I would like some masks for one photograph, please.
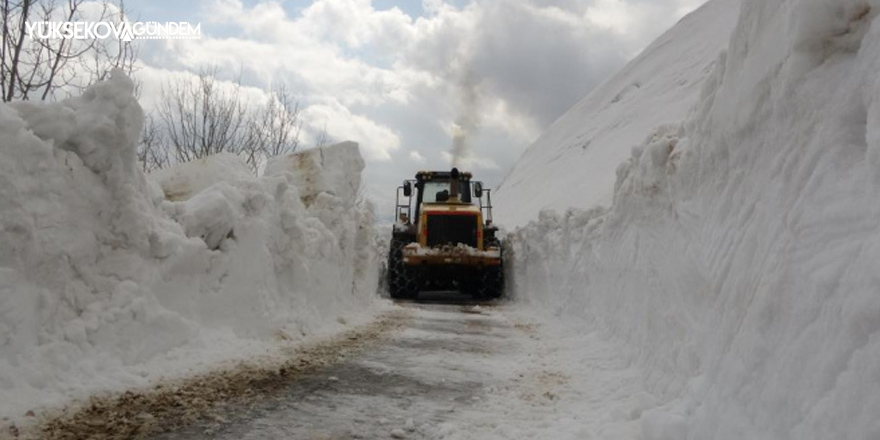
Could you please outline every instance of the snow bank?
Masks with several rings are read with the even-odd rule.
[[[655,41],[619,73],[594,90],[560,118],[530,146],[493,194],[495,217],[499,224],[511,228],[524,225],[543,209],[565,210],[571,207],[587,209],[599,204],[606,206],[611,205],[617,165],[628,158],[631,148],[640,144],[655,126],[682,121],[696,102],[704,83],[711,73],[721,51],[726,47],[737,18],[740,0],[712,0],[684,19]]]
[[[319,148],[305,151],[300,153],[274,158],[267,164],[266,175],[273,175],[293,170],[297,171],[289,177],[299,189],[301,197],[308,203],[314,200],[322,193],[330,194],[351,202],[355,201],[361,188],[360,174],[365,165],[358,152],[358,144],[349,141],[340,143],[330,148]]]
[[[328,173],[340,166],[346,179],[325,179],[320,188],[305,184],[301,175],[313,173],[313,168],[288,165],[309,162],[316,150],[290,156],[269,175],[255,179],[235,156],[219,156],[165,170],[147,180],[136,164],[135,146],[142,124],[142,111],[132,95],[133,82],[117,71],[110,80],[93,86],[84,95],[55,104],[14,103],[0,105],[0,417],[20,417],[30,409],[60,403],[98,391],[144,385],[163,376],[178,376],[221,360],[245,357],[274,348],[277,338],[296,341],[310,335],[338,330],[347,321],[368,318],[375,297],[376,259],[372,249],[372,218],[370,208],[355,197],[363,163],[355,143],[325,148],[323,154],[337,158],[322,169]]]
[[[252,175],[250,168],[235,154],[224,152],[177,165],[167,168],[158,170],[150,174],[150,180],[159,185],[165,198],[172,201],[186,200],[194,195],[219,182],[233,182],[241,180],[248,180]]]
[[[738,25],[685,123],[659,126],[618,168],[612,207],[545,213],[511,237],[514,264],[513,295],[529,309],[543,310],[568,325],[617,339],[634,364],[643,369],[643,387],[658,404],[636,417],[645,439],[777,439],[880,438],[880,279],[876,268],[880,255],[880,85],[880,2],[851,0],[744,0]],[[702,10],[689,20],[716,20]],[[629,414],[626,408],[608,408],[611,414]],[[686,38],[699,41],[708,34],[691,34]]]

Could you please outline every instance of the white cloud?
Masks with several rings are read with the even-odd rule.
[[[400,147],[400,139],[391,129],[363,116],[352,113],[348,108],[336,101],[330,99],[327,103],[311,105],[305,108],[301,114],[305,123],[315,127],[323,127],[333,141],[342,141],[351,140],[359,143],[363,154],[368,161],[391,161],[392,153]]]
[[[637,14],[637,6],[629,3],[618,0],[596,0],[592,5],[588,7],[585,16],[590,23],[602,29],[606,29],[618,34],[623,35],[632,30],[633,26],[639,22],[639,18]]]
[[[145,93],[164,76],[215,64],[231,75],[241,70],[245,83],[264,88],[274,81],[284,81],[301,101],[304,121],[314,126],[306,129],[307,138],[324,129],[332,140],[352,139],[361,143],[368,165],[366,179],[372,188],[413,174],[412,165],[448,166],[451,138],[449,129],[465,110],[479,119],[468,140],[467,166],[484,171],[482,178],[492,185],[544,128],[691,8],[698,6],[704,0],[521,0],[479,0],[458,7],[441,0],[423,0],[424,17],[410,17],[397,8],[377,10],[369,0],[316,0],[295,12],[286,3],[269,1],[250,5],[238,0],[213,0],[206,3],[202,15],[203,40],[157,42],[141,52],[149,68],[143,70]],[[462,107],[462,78],[470,79],[476,91],[468,106]],[[418,150],[400,148],[417,144]]]
[[[426,164],[427,163],[427,159],[417,151],[413,150],[414,151],[410,151],[409,156],[410,161],[420,165]]]
[[[300,21],[313,35],[320,35],[322,39],[345,45],[350,48],[360,48],[366,46],[371,46],[381,51],[392,51],[404,45],[415,37],[415,29],[412,24],[413,19],[396,8],[380,11],[374,9],[369,0],[319,0],[304,10]]]

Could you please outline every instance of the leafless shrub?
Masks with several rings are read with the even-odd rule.
[[[166,167],[170,164],[170,159],[168,150],[163,141],[164,137],[160,127],[153,114],[146,114],[144,121],[144,125],[139,142],[137,153],[138,159],[142,166],[144,172],[151,172]]]
[[[228,152],[241,156],[256,173],[267,158],[293,152],[298,147],[301,128],[300,113],[298,103],[283,83],[273,87],[266,101],[261,103],[248,103],[244,97],[240,77],[231,83],[218,81],[218,68],[201,69],[196,80],[182,78],[170,81],[163,87],[160,104],[157,109],[160,135],[168,156],[175,162],[186,162],[222,152]],[[144,162],[145,169],[158,163],[154,162]],[[142,142],[142,148],[147,151],[146,144]],[[151,160],[145,155],[141,160]]]
[[[28,24],[51,21],[106,21],[119,23],[125,20],[125,9],[123,1],[99,0],[95,1],[71,0],[60,2],[53,0],[0,0],[0,93],[2,101],[39,99],[44,100],[56,98],[58,93],[73,94],[98,81],[106,78],[112,69],[119,68],[129,73],[133,70],[137,52],[136,46],[130,41],[124,41],[113,38],[88,40],[31,37],[28,33]]]

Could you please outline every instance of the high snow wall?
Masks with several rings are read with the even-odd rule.
[[[656,40],[617,74],[591,92],[561,117],[528,148],[493,194],[496,217],[502,225],[511,228],[524,225],[543,209],[565,210],[572,207],[586,209],[599,205],[608,207],[612,202],[616,166],[629,157],[632,147],[639,145],[655,126],[682,121],[696,102],[705,81],[711,74],[719,52],[726,47],[737,18],[740,0],[712,0],[685,18]]]
[[[644,439],[880,439],[880,271],[880,77],[880,2],[873,0],[744,0],[738,25],[686,122],[661,126],[618,167],[612,207],[541,213],[540,218],[511,235],[514,270],[511,293],[524,306],[551,314],[581,331],[598,331],[621,342],[631,360],[644,372],[643,385],[655,404],[649,410],[622,413],[641,420]]]
[[[299,340],[307,336],[338,330],[347,322],[366,318],[374,302],[377,270],[373,246],[371,210],[356,198],[363,163],[356,144],[347,143],[275,159],[264,177],[255,178],[235,155],[219,155],[169,169],[148,178],[137,168],[136,143],[142,126],[142,112],[132,94],[134,83],[117,71],[110,80],[91,87],[84,95],[53,104],[16,103],[0,105],[0,416],[22,417],[26,411],[104,390],[147,384],[160,377],[183,375],[221,360],[242,358],[270,350],[278,340]],[[315,186],[302,177],[325,173],[340,177]]]

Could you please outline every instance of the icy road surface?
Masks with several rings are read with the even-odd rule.
[[[619,404],[631,407],[635,373],[628,372],[615,352],[598,343],[587,354],[564,350],[565,338],[549,336],[544,329],[506,315],[503,306],[423,302],[400,304],[415,312],[410,325],[367,353],[303,377],[271,401],[231,410],[229,415],[210,422],[203,422],[179,432],[163,434],[155,439],[355,439],[394,438],[425,439],[548,438],[635,437],[638,411],[615,411]],[[621,423],[614,423],[615,412]]]

